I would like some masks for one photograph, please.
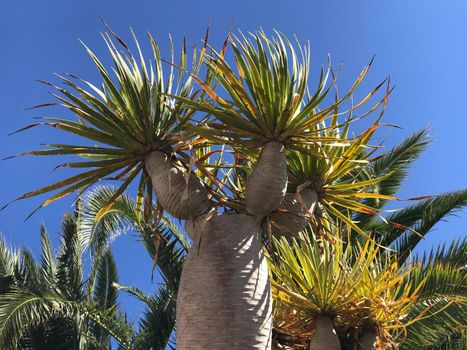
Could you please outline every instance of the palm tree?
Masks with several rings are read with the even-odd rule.
[[[172,334],[175,329],[176,294],[179,283],[183,261],[188,247],[183,235],[173,223],[164,217],[157,228],[139,220],[135,202],[125,195],[120,196],[112,207],[112,211],[108,211],[96,221],[95,217],[118,189],[99,187],[87,194],[83,203],[75,216],[65,215],[61,237],[61,246],[58,255],[54,256],[49,238],[43,226],[41,230],[42,248],[41,260],[36,262],[29,250],[14,251],[8,248],[4,240],[0,240],[0,277],[1,281],[0,308],[3,317],[0,321],[0,342],[2,349],[111,349],[111,338],[119,344],[119,349],[145,349],[164,350],[172,341]],[[110,242],[128,230],[137,231],[148,253],[148,258],[154,260],[156,253],[154,238],[156,231],[162,238],[159,248],[157,268],[161,273],[164,284],[152,295],[145,295],[139,288],[122,286],[118,282],[117,268],[112,256]],[[117,301],[117,293],[122,290],[147,305],[137,328],[126,322],[126,317]],[[89,277],[85,278],[83,272],[83,257],[89,247],[91,264]],[[17,324],[12,323],[15,316]]]
[[[145,295],[139,288],[115,285],[118,289],[127,293],[145,304],[146,308],[139,321],[139,326],[132,343],[132,349],[166,349],[166,345],[172,345],[172,335],[175,329],[176,305],[176,296],[180,281],[184,261],[190,245],[185,238],[185,234],[167,217],[162,217],[160,223],[156,226],[146,222],[140,218],[137,204],[128,195],[124,194],[117,198],[111,210],[96,218],[101,210],[115,194],[117,189],[110,187],[97,187],[84,196],[83,212],[79,224],[85,246],[90,248],[92,261],[100,259],[101,252],[111,248],[110,245],[113,240],[129,231],[137,232],[142,243],[148,253],[148,257],[153,261],[157,258],[157,268],[160,273],[164,284],[152,295]],[[161,237],[160,242],[155,242],[154,238]]]
[[[190,65],[185,44],[182,49],[178,66],[171,58],[169,74],[165,75],[158,46],[150,36],[154,62],[149,66],[144,59],[137,41],[138,55],[132,55],[124,41],[112,33],[124,49],[118,50],[109,35],[103,35],[115,65],[113,77],[91,50],[86,48],[103,79],[102,88],[74,76],[59,76],[65,88],[46,83],[54,89],[58,103],[72,112],[77,119],[45,118],[44,122],[27,126],[23,130],[39,125],[50,126],[81,137],[82,145],[50,144],[48,149],[28,152],[24,155],[78,155],[86,159],[58,165],[85,170],[71,177],[28,193],[17,199],[23,199],[57,190],[40,208],[75,191],[85,189],[101,180],[111,178],[123,182],[94,217],[97,221],[115,206],[116,202],[138,175],[136,207],[137,218],[158,227],[163,208],[175,218],[185,220],[195,248],[187,254],[177,296],[177,346],[181,349],[229,348],[234,349],[268,349],[271,345],[271,294],[267,264],[263,250],[262,238],[284,223],[280,216],[289,214],[305,218],[297,223],[299,227],[313,219],[319,225],[333,217],[346,222],[361,235],[366,235],[345,213],[354,210],[375,215],[378,211],[353,199],[393,199],[377,193],[361,193],[360,189],[380,182],[389,176],[378,176],[355,183],[359,173],[354,165],[367,160],[365,150],[371,137],[379,125],[380,115],[370,128],[357,137],[349,136],[349,123],[380,109],[383,114],[390,93],[389,86],[384,98],[355,118],[353,112],[361,109],[383,84],[378,86],[360,101],[353,103],[352,94],[361,83],[369,70],[367,65],[346,94],[329,97],[337,75],[330,69],[322,69],[316,89],[309,87],[309,45],[294,45],[280,33],[271,38],[260,32],[249,37],[230,35],[221,52],[209,47],[212,53],[207,55],[207,39],[201,50],[195,50]],[[322,175],[319,182],[312,176],[296,176],[300,168],[300,159],[306,155],[313,156]],[[230,178],[236,165],[241,165],[240,188],[236,189]],[[226,59],[226,48],[231,46],[237,71],[233,70]],[[162,238],[156,229],[152,231],[156,256]],[[348,101],[349,120],[339,123],[339,116]],[[205,79],[200,78],[203,62],[207,69]],[[226,156],[211,163],[215,154]],[[153,190],[158,206],[153,206]],[[201,87],[194,91],[194,81]],[[202,154],[207,147],[212,152]],[[216,93],[215,87],[225,90]],[[287,233],[276,229],[276,234]]]
[[[406,328],[407,335],[401,337],[401,349],[410,349],[416,346],[421,349],[448,349],[462,346],[467,340],[467,335],[465,331],[465,319],[467,315],[467,294],[465,289],[467,278],[465,271],[467,264],[466,257],[467,239],[463,238],[452,242],[447,246],[443,245],[426,253],[421,257],[416,257],[413,262],[417,267],[413,275],[414,283],[425,279],[424,285],[418,293],[418,297],[407,318],[412,319],[415,315],[425,312],[424,317],[416,322],[411,322]]]
[[[111,349],[111,338],[115,339],[124,348],[128,348],[133,334],[132,329],[120,312],[117,302],[117,290],[113,283],[119,280],[114,260],[110,251],[106,251],[99,260],[94,262],[92,277],[87,281],[83,275],[82,247],[76,224],[76,216],[65,215],[63,220],[59,253],[54,256],[49,237],[43,225],[41,229],[41,237],[42,247],[40,260],[36,261],[30,251],[23,248],[17,251],[10,249],[2,238],[0,242],[0,274],[2,289],[0,295],[0,348],[5,349]]]

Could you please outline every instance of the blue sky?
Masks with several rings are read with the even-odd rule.
[[[77,38],[82,40],[100,56],[107,57],[100,33],[104,28],[98,17],[104,17],[123,38],[130,40],[129,26],[143,42],[148,31],[155,36],[168,57],[167,33],[171,33],[177,46],[186,33],[189,45],[200,44],[209,20],[211,24],[211,42],[220,46],[231,26],[246,32],[262,28],[268,32],[275,28],[289,35],[296,34],[301,41],[311,41],[312,70],[319,71],[329,52],[335,65],[344,62],[339,85],[347,88],[362,67],[376,54],[376,60],[363,89],[370,89],[389,75],[396,86],[386,113],[386,122],[400,125],[403,130],[393,130],[388,141],[393,144],[419,129],[429,127],[434,142],[413,169],[400,197],[409,197],[439,193],[465,188],[467,184],[467,150],[465,138],[467,127],[467,90],[464,85],[467,74],[467,3],[462,0],[443,1],[425,0],[383,2],[367,0],[347,1],[282,1],[274,0],[200,1],[92,0],[70,1],[46,0],[23,0],[19,1],[2,1],[0,7],[0,28],[2,45],[0,57],[0,115],[2,123],[0,130],[0,158],[36,148],[42,143],[63,140],[63,136],[53,130],[37,129],[13,136],[7,134],[31,122],[33,118],[47,112],[56,116],[63,115],[61,110],[41,110],[25,111],[27,107],[51,101],[46,88],[34,81],[40,79],[54,81],[53,73],[71,72],[91,81],[99,82],[98,74]],[[45,197],[16,203],[0,214],[0,230],[14,246],[24,245],[38,252],[40,223],[45,222],[53,238],[58,233],[61,214],[71,208],[71,197],[43,209],[25,223],[25,218]],[[51,173],[51,169],[60,161],[56,158],[25,158],[0,162],[0,203],[5,203],[21,194],[67,175],[66,171]],[[119,265],[122,283],[139,285],[148,292],[153,288],[150,283],[150,262],[132,234],[114,242],[114,249]],[[421,248],[425,248],[466,234],[466,213],[461,213],[435,228]]]

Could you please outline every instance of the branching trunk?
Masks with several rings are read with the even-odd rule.
[[[338,337],[334,329],[332,320],[327,316],[321,315],[317,317],[316,324],[316,329],[314,334],[310,342],[309,347],[310,350],[340,350],[341,348],[340,342]]]
[[[256,349],[266,350],[271,348],[272,322],[271,318],[272,304],[268,270],[261,242],[261,227],[254,217],[242,214],[223,214],[211,218],[205,224],[200,235],[194,242],[185,262],[177,299],[177,350],[195,350],[224,349],[235,350]]]
[[[146,158],[145,167],[151,178],[155,193],[158,201],[167,212],[173,216],[180,219],[190,219],[208,212],[212,208],[212,204],[209,199],[207,191],[197,176],[173,165],[167,155],[159,151],[154,151]]]
[[[318,200],[318,196],[315,190],[310,189],[306,189],[298,193],[288,193],[286,194],[282,203],[277,211],[270,215],[271,226],[272,228],[272,233],[277,236],[282,235],[290,237],[295,235],[306,227],[314,210],[316,204]]]
[[[170,160],[161,152],[154,152],[146,159],[146,169],[151,176],[158,201],[172,215],[178,218],[187,220],[186,227],[193,240],[192,248],[186,258],[177,297],[177,349],[184,350],[227,349],[234,350],[254,349],[263,350],[271,350],[272,316],[272,303],[268,269],[262,246],[262,230],[260,220],[278,208],[284,197],[287,184],[287,169],[284,145],[272,140],[264,146],[258,161],[247,183],[246,196],[246,208],[249,214],[217,214],[213,210],[205,189],[197,177],[193,175],[187,177],[185,172],[171,164]]]
[[[377,335],[378,334],[374,331],[376,330],[372,330],[366,329],[359,338],[358,343],[359,341],[359,350],[372,350],[376,349]]]
[[[271,213],[278,208],[284,197],[287,185],[287,162],[285,154],[285,147],[281,142],[271,141],[264,145],[257,163],[254,168],[253,172],[247,180],[246,193],[246,208],[249,214],[262,218]]]

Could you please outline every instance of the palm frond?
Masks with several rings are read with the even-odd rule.
[[[119,288],[147,305],[140,322],[140,329],[134,343],[135,349],[145,349],[164,350],[170,343],[172,334],[175,329],[175,325],[176,303],[175,298],[176,292],[168,286],[160,287],[154,296],[145,295],[142,291],[137,288],[131,287],[119,286]]]
[[[100,308],[104,310],[109,308],[117,304],[117,299],[118,293],[117,289],[112,285],[118,281],[118,274],[116,265],[112,255],[109,250],[100,258],[95,287],[94,294],[94,299],[97,304]]]
[[[389,246],[397,250],[401,255],[401,263],[405,260],[420,241],[438,222],[444,219],[448,216],[454,214],[467,205],[467,190],[461,190],[437,196],[421,201],[416,204],[406,207],[387,217],[388,221],[403,225],[399,227],[385,225],[381,223],[375,223],[371,225],[376,235],[381,237],[381,244],[385,246]],[[406,227],[411,229],[409,232]]]
[[[55,280],[57,272],[57,268],[54,253],[53,255],[52,246],[48,234],[46,230],[45,225],[41,225],[41,267],[42,277],[48,284],[53,285],[57,282]]]
[[[79,235],[77,228],[77,224],[75,216],[69,214],[65,214],[62,224],[62,229],[61,246],[57,258],[57,284],[63,294],[67,296],[70,300],[80,300],[84,297],[82,252],[82,248]]]
[[[442,265],[447,265],[459,268],[464,268],[467,264],[467,256],[465,253],[467,250],[467,237],[463,237],[452,241],[448,243],[446,242],[430,250],[429,252],[425,251],[421,257],[417,256],[416,261],[421,263],[424,266],[441,264]]]
[[[23,333],[28,327],[46,323],[49,318],[56,314],[66,315],[73,319],[77,312],[76,306],[62,299],[56,295],[47,293],[33,293],[23,290],[15,289],[4,294],[0,295],[0,348],[7,350],[9,349],[16,350]]]
[[[380,181],[372,185],[371,192],[393,197],[399,190],[403,182],[407,177],[409,168],[420,156],[425,150],[430,142],[427,130],[420,130],[407,138],[402,142],[391,149],[381,157],[371,162],[367,165],[370,178],[381,177],[390,174],[390,176],[385,177]],[[354,220],[360,224],[357,225],[363,229],[367,228],[368,223],[374,219],[374,216],[359,212],[355,212]],[[368,198],[363,200],[364,204],[378,209],[383,207],[388,201],[383,198]]]
[[[17,252],[7,245],[4,237],[0,235],[0,294],[8,291],[14,283],[17,275],[17,271],[18,261],[19,257]]]
[[[143,244],[152,260],[157,259],[157,266],[161,271],[165,280],[175,291],[178,287],[178,281],[181,275],[183,260],[189,246],[184,234],[176,225],[167,218],[163,217],[158,225],[154,226],[141,220],[138,215],[137,205],[125,194],[121,195],[114,204],[112,210],[108,211],[96,221],[95,218],[110,197],[115,193],[116,189],[109,187],[98,187],[87,195],[80,220],[80,224],[83,234],[83,245],[91,247],[91,253],[98,255],[106,249],[111,241],[126,231],[133,230],[139,233]],[[159,247],[155,245],[155,235],[161,236]]]
[[[442,297],[447,301],[452,301],[458,303],[467,302],[467,275],[465,270],[467,265],[465,253],[467,246],[467,238],[452,241],[447,249],[445,245],[424,253],[422,257],[416,257],[407,264],[413,267],[406,282],[415,285],[419,285],[424,281],[417,293],[418,302],[428,301]]]
[[[98,264],[96,276],[96,280],[94,284],[94,294],[93,298],[99,310],[104,311],[115,308],[117,304],[118,290],[115,288],[114,283],[118,282],[118,278],[117,267],[109,249],[107,252],[98,258]],[[92,332],[94,337],[102,344],[110,344],[110,337],[99,324],[95,324]]]
[[[401,336],[401,349],[424,349],[428,350],[443,349],[450,349],[450,345],[454,349],[459,349],[452,345],[465,344],[466,340],[465,327],[465,320],[467,316],[467,303],[452,303],[446,298],[439,297],[434,299],[429,302],[425,301],[416,304],[410,314],[417,315],[427,310],[425,319],[417,321],[406,328],[407,333],[406,336]]]
[[[86,318],[103,330],[104,334],[109,334],[112,338],[116,340],[123,349],[128,350],[133,348],[132,345],[135,335],[132,325],[127,320],[125,315],[119,314],[118,308],[114,305],[107,309],[101,310],[99,305],[95,304],[81,304],[83,314]],[[99,338],[97,338],[98,342],[101,342]]]
[[[19,284],[23,286],[27,286],[31,288],[36,288],[42,284],[42,275],[40,266],[35,259],[34,255],[28,248],[22,247],[20,251],[20,257],[18,269],[21,271],[20,279],[18,279]]]

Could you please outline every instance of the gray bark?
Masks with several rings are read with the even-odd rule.
[[[318,200],[318,196],[315,190],[307,188],[298,193],[287,193],[278,210],[270,215],[271,226],[272,228],[272,233],[277,236],[282,235],[289,237],[298,235],[296,234],[304,229],[308,223]]]
[[[285,154],[285,148],[282,143],[274,141],[270,141],[264,145],[257,163],[256,163],[253,171],[247,181],[246,190],[246,208],[249,213],[262,219],[265,216],[271,213],[278,208],[284,197],[287,186],[287,160]]]
[[[376,331],[374,330],[366,329],[368,330],[364,330],[362,334],[359,338],[359,350],[371,350],[376,349],[377,335]]]
[[[173,165],[167,155],[159,151],[154,151],[146,158],[145,167],[151,178],[155,193],[158,201],[167,212],[173,216],[180,219],[190,219],[208,212],[212,208],[212,204],[209,200],[207,190],[196,175]]]
[[[214,209],[210,212],[196,217],[185,222],[185,229],[188,234],[192,240],[193,241],[198,240],[208,220],[210,220],[213,216],[217,215]]]
[[[310,342],[309,347],[310,350],[340,350],[341,348],[340,342],[338,337],[334,329],[332,320],[327,316],[322,315],[318,315],[316,322],[316,329],[314,334]]]
[[[266,350],[271,348],[272,317],[271,319],[272,305],[268,269],[261,242],[261,227],[254,217],[242,214],[222,214],[207,220],[200,234],[194,242],[185,262],[177,299],[177,350],[218,350],[225,349],[234,350],[257,349]]]

